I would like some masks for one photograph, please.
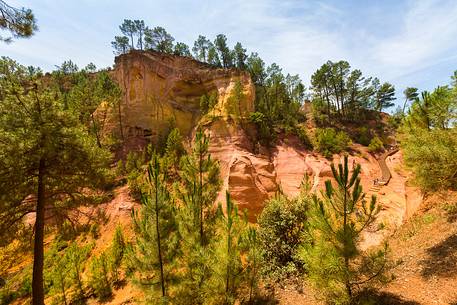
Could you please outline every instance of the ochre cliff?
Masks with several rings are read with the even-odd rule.
[[[137,143],[153,141],[173,125],[179,128],[183,135],[191,138],[197,126],[202,126],[210,136],[210,152],[220,163],[223,186],[218,198],[218,202],[224,202],[225,191],[228,190],[241,209],[247,209],[252,222],[262,210],[265,200],[271,197],[279,190],[290,196],[298,194],[303,177],[307,173],[313,191],[321,190],[326,179],[331,179],[330,161],[312,151],[308,150],[294,136],[280,136],[274,148],[254,147],[251,129],[244,118],[254,109],[255,89],[248,73],[235,69],[216,69],[189,58],[153,52],[141,52],[135,51],[117,57],[112,75],[118,82],[123,92],[120,111],[125,143]],[[382,176],[377,160],[361,145],[352,145],[353,152],[349,159],[350,164],[358,163],[362,165],[361,181],[365,191],[370,195],[376,193],[383,206],[382,219],[397,226],[412,212],[408,206],[408,201],[417,204],[420,200],[420,194],[406,187],[406,177],[394,171],[389,187],[373,188],[373,180]],[[200,108],[200,96],[217,91],[217,103],[208,115],[203,117]],[[238,104],[238,114],[235,118],[226,111],[236,83],[241,85],[242,97]],[[118,117],[119,109],[112,109],[108,120],[107,129],[119,131]],[[387,163],[392,167],[390,171],[398,170],[401,159],[401,152],[391,156]],[[341,156],[335,155],[332,162],[340,162]]]
[[[132,51],[126,54],[116,57],[114,70],[112,75],[117,81],[123,92],[120,110],[115,108],[109,128],[119,129],[118,118],[120,112],[123,135],[127,139],[136,137],[154,140],[159,135],[172,125],[178,127],[183,135],[189,136],[201,117],[200,106],[200,99],[203,95],[217,92],[217,103],[212,111],[211,115],[225,117],[228,99],[236,83],[242,84],[243,97],[239,104],[239,113],[248,113],[254,109],[254,88],[249,73],[235,69],[216,69],[187,57],[183,57],[155,52]]]

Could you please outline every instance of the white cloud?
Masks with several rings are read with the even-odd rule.
[[[395,78],[424,69],[431,66],[438,64],[444,60],[448,60],[454,58],[447,55],[448,51],[457,51],[457,1],[447,1],[428,0],[424,1],[414,1],[410,2],[410,10],[406,13],[402,27],[398,29],[398,34],[381,41],[372,47],[372,61],[378,60],[380,64],[388,67],[390,71],[388,74]]]

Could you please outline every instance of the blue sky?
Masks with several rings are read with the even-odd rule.
[[[311,74],[326,60],[348,60],[353,68],[359,68],[366,76],[376,76],[395,85],[399,96],[407,85],[429,90],[439,85],[448,83],[453,71],[457,69],[457,0],[366,1],[258,0],[219,0],[197,1],[157,0],[148,1],[94,0],[6,0],[11,5],[29,7],[35,12],[40,31],[30,39],[18,40],[8,45],[0,44],[0,55],[11,57],[23,64],[39,66],[48,71],[69,58],[82,67],[91,61],[99,67],[112,66],[114,58],[110,44],[114,36],[119,34],[118,26],[124,18],[133,19],[142,19],[151,27],[161,25],[177,39],[191,46],[200,33],[212,39],[219,33],[226,34],[231,45],[239,41],[250,51],[256,51],[268,63],[276,62],[287,72],[300,75],[308,87]]]

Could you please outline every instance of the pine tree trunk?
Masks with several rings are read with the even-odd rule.
[[[124,139],[123,126],[122,121],[121,104],[119,100],[118,103],[118,115],[120,131],[122,141],[126,140]]]
[[[100,148],[102,148],[100,140],[100,137],[97,126],[96,125],[95,119],[93,114],[91,114],[91,118],[94,132],[96,137],[97,146]]]
[[[166,297],[165,284],[164,278],[163,263],[161,249],[160,229],[159,226],[159,218],[158,195],[159,190],[158,189],[158,176],[156,173],[155,178],[155,205],[156,227],[157,243],[158,251],[158,256],[160,268],[160,276],[161,283],[162,297]]]
[[[35,231],[34,248],[33,274],[32,283],[32,305],[44,305],[43,271],[44,259],[44,247],[43,243],[44,237],[44,223],[45,201],[44,176],[45,164],[44,159],[40,159],[39,165],[38,178],[37,200],[36,209]]]
[[[347,197],[348,191],[347,182],[345,182],[344,189],[344,196],[343,209],[344,213],[343,228],[343,233],[346,238],[347,230],[346,231],[347,224],[348,206],[347,201]],[[345,284],[348,296],[352,301],[352,291],[350,283],[349,274],[349,259],[348,255],[345,250],[344,256],[346,273]],[[346,245],[343,246],[346,248]]]
[[[200,242],[203,247],[203,232],[204,234],[203,227],[203,195],[202,197],[203,191],[203,176],[202,161],[203,163],[202,156],[203,158],[201,150],[199,153],[199,191],[200,211]]]
[[[65,288],[65,282],[63,281],[65,281],[62,277],[62,292],[64,304],[67,305],[67,300]],[[63,276],[65,275],[60,275]]]

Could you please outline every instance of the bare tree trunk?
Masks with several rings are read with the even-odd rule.
[[[45,201],[44,177],[45,163],[43,158],[39,161],[38,180],[37,198],[36,211],[35,232],[34,245],[34,256],[33,267],[32,290],[32,305],[44,305],[43,271],[44,259],[44,247],[43,243],[44,237],[44,223]]]
[[[158,175],[157,171],[154,178],[155,190],[155,205],[156,227],[157,244],[158,250],[158,256],[160,268],[160,277],[161,283],[162,297],[166,297],[165,283],[163,266],[163,262],[161,250],[161,240],[159,224],[159,207],[158,202],[159,198],[158,194],[159,190],[158,185]],[[157,164],[154,166],[158,166]]]

